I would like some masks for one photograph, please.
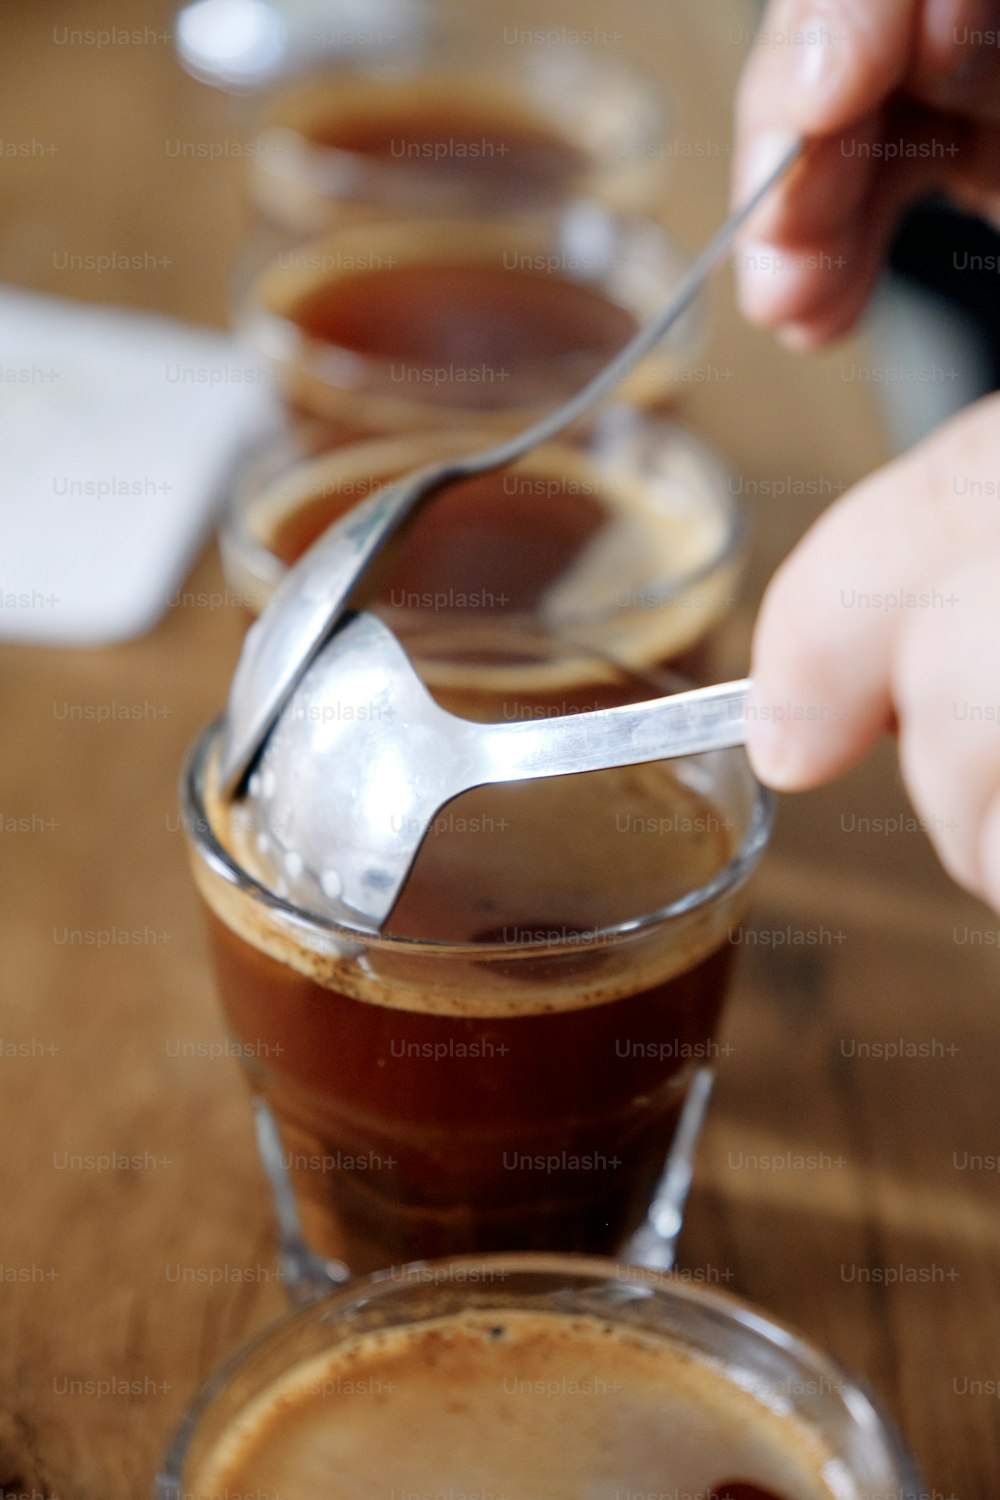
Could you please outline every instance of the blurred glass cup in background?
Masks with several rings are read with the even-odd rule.
[[[251,254],[241,270],[235,315],[238,331],[271,367],[286,407],[322,418],[348,433],[465,426],[515,431],[573,395],[622,348],[635,331],[665,305],[687,267],[686,259],[660,227],[649,220],[621,217],[592,201],[577,200],[554,213],[518,219],[426,219],[345,226],[318,240],[281,251],[262,269]],[[673,398],[702,342],[705,306],[696,303],[620,387],[618,400],[647,407]]]
[[[748,524],[726,463],[677,423],[622,407],[611,407],[576,442],[554,441],[507,469],[457,484],[431,501],[401,544],[372,607],[405,642],[416,632],[490,626],[501,631],[549,630],[637,671],[670,664],[697,678],[704,669],[699,647],[733,605],[744,565]],[[227,583],[254,616],[262,610],[286,571],[321,533],[372,491],[427,464],[475,451],[488,443],[488,434],[445,431],[396,434],[330,447],[325,427],[304,422],[248,461],[222,521],[220,542]]]
[[[251,155],[250,198],[261,216],[291,238],[306,238],[345,222],[379,218],[498,215],[545,211],[577,197],[593,198],[619,210],[656,215],[663,209],[673,113],[665,89],[631,68],[571,46],[503,47],[479,33],[475,37],[416,43],[403,59],[362,61],[288,82],[269,98]]]
[[[581,387],[668,298],[688,263],[659,224],[675,121],[670,91],[629,65],[563,41],[518,47],[499,14],[470,23],[460,6],[380,0],[370,6],[202,2],[182,12],[178,42],[187,67],[228,89],[253,88],[258,118],[250,159],[250,193],[260,219],[238,271],[235,316],[239,330],[267,364],[285,410],[275,422],[274,454],[255,459],[223,524],[223,551],[228,580],[257,612],[283,571],[346,500],[429,460],[471,451],[535,420]],[[635,420],[622,432],[626,407],[654,410],[670,405],[702,343],[705,309],[698,303],[620,389],[617,408],[584,427],[574,455],[569,437],[511,473],[464,486],[436,503],[413,535],[386,608],[403,636],[432,609],[441,621],[552,626],[634,667],[676,660],[701,677],[701,665],[687,656],[731,605],[742,559],[743,527],[712,458],[690,438]],[[345,465],[292,471],[303,416],[327,425],[316,448],[350,447]],[[297,493],[275,532],[276,476]],[[392,435],[426,431],[425,446],[392,445]]]

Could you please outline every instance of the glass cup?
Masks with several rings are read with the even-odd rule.
[[[914,1500],[925,1491],[915,1465],[890,1419],[864,1385],[794,1331],[734,1297],[639,1268],[586,1257],[519,1255],[420,1263],[353,1282],[267,1331],[210,1379],[180,1426],[156,1485],[156,1500],[208,1500],[252,1493],[257,1500],[327,1497],[392,1500],[421,1495],[604,1500],[651,1495],[678,1500]]]
[[[480,28],[474,42],[429,37],[387,65],[379,59],[311,74],[286,85],[270,98],[251,153],[250,196],[260,215],[292,239],[309,237],[342,223],[410,216],[539,212],[571,198],[589,196],[621,210],[655,214],[661,205],[666,185],[672,110],[664,89],[633,69],[606,59],[599,63],[578,46],[490,47]]]
[[[372,607],[403,641],[434,626],[442,632],[491,626],[521,633],[541,626],[638,671],[670,664],[690,677],[704,676],[699,646],[735,601],[745,559],[748,524],[725,462],[677,423],[618,407],[607,410],[578,443],[553,442],[499,473],[459,483],[433,501],[411,529]],[[227,584],[252,615],[260,613],[290,566],[332,522],[377,488],[432,463],[474,452],[489,441],[484,435],[452,432],[394,435],[329,448],[322,424],[302,424],[282,441],[269,443],[243,468],[221,525],[220,544]]]
[[[750,877],[768,838],[772,807],[738,750],[636,768],[481,789],[456,800],[436,820],[390,922],[375,936],[304,912],[254,874],[254,829],[240,815],[228,818],[213,785],[217,725],[200,737],[183,776],[183,802],[195,877],[206,906],[221,1002],[256,1099],[262,1154],[274,1188],[284,1255],[316,1255],[364,1271],[425,1255],[512,1249],[615,1251],[631,1237],[645,1260],[663,1264],[672,1256],[690,1176],[691,1153],[707,1098],[715,1040]],[[503,641],[489,633],[410,643],[414,663],[430,683],[427,663],[457,667],[452,687],[434,696],[465,718],[508,722],[656,697],[664,686],[555,641]]]
[[[321,418],[346,435],[436,428],[518,430],[571,396],[614,357],[640,325],[662,309],[687,267],[686,259],[656,223],[614,214],[592,200],[577,200],[541,216],[424,218],[342,226],[322,238],[283,250],[261,267],[258,253],[249,253],[237,279],[235,319],[238,330],[269,367],[285,408]],[[644,408],[673,398],[703,338],[703,304],[695,303],[619,388],[619,400]]]

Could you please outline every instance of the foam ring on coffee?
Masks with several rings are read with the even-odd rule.
[[[279,905],[262,905],[203,860],[195,858],[194,875],[206,903],[222,923],[246,943],[317,984],[368,1004],[446,1016],[507,1017],[575,1010],[604,1005],[666,983],[692,969],[721,947],[742,918],[745,904],[739,878],[726,900],[697,899],[725,884],[734,858],[732,833],[719,815],[717,827],[703,827],[711,803],[683,782],[684,762],[671,762],[479,790],[452,804],[456,808],[474,798],[472,816],[503,819],[521,797],[520,849],[514,849],[508,835],[476,850],[466,835],[448,831],[426,840],[387,933],[369,935]],[[695,831],[662,837],[654,826],[641,825],[616,858],[613,891],[618,905],[606,921],[594,906],[570,928],[547,925],[543,916],[512,927],[513,940],[492,942],[442,935],[434,928],[447,912],[449,899],[461,916],[488,900],[516,911],[546,911],[544,885],[555,881],[558,868],[573,867],[572,842],[575,833],[587,847],[594,822],[614,807],[616,817],[657,818]],[[240,823],[239,810],[211,788],[204,803],[208,821],[233,864],[266,889],[268,871],[255,852],[255,833]],[[665,925],[654,922],[640,935],[632,928],[673,901],[690,908]],[[603,846],[589,851],[594,892],[607,883],[607,854]],[[395,926],[417,913],[422,931]],[[688,862],[669,877],[670,857]],[[594,948],[601,958],[595,974]]]

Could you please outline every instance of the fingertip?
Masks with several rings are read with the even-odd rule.
[[[784,737],[775,731],[775,726],[758,726],[748,731],[746,750],[753,773],[763,785],[778,793],[792,793],[805,789],[809,782],[802,778],[794,752],[790,753]]]
[[[782,271],[783,257],[778,247],[765,241],[750,241],[741,245],[734,258],[737,280],[737,293],[740,310],[747,320],[759,326],[773,326],[780,318],[788,298],[789,276]]]
[[[746,750],[754,773],[763,784],[778,792],[793,792],[807,789],[822,778],[820,769],[815,764],[808,745],[798,731],[791,705],[755,683],[748,700]]]
[[[799,326],[804,340],[808,330],[816,330],[808,336],[809,345],[822,343],[821,330],[841,304],[854,305],[852,289],[841,280],[833,258],[824,247],[796,249],[764,241],[746,243],[735,255],[739,305],[744,316],[756,325],[773,328]]]
[[[800,320],[783,323],[775,330],[775,336],[785,349],[796,354],[807,354],[821,351],[845,337],[855,328],[868,300],[869,292],[867,283],[860,288],[852,289],[843,300],[832,307],[821,305],[812,316]]]
[[[854,704],[835,694],[825,696],[801,693],[791,681],[786,695],[760,693],[748,703],[746,749],[751,766],[760,781],[777,792],[803,792],[821,787],[849,771],[868,754],[887,726],[887,715],[866,703]]]
[[[843,520],[835,527],[836,514],[828,512],[776,571],[766,591],[754,630],[751,675],[754,686],[748,702],[748,754],[759,777],[775,789],[805,791],[825,784],[851,768],[869,751],[887,722],[888,688],[884,645],[877,631],[860,661],[856,661],[857,636],[844,617],[839,588],[840,557],[850,545]]]
[[[825,341],[819,328],[814,324],[803,321],[783,324],[776,329],[776,336],[780,344],[790,352],[798,354],[812,352],[821,347]]]
[[[813,259],[819,262],[820,268],[799,275],[793,285],[786,289],[785,300],[771,309],[776,315],[770,321],[781,344],[795,354],[812,353],[826,348],[846,336],[856,327],[869,302],[879,274],[878,252],[884,241],[880,227],[871,233],[871,241],[859,249],[855,243],[814,252]]]

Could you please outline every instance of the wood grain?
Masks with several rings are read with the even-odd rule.
[[[147,1494],[169,1431],[199,1381],[284,1306],[245,1093],[235,1061],[210,1055],[223,1038],[175,810],[176,771],[191,736],[220,706],[242,632],[237,611],[179,600],[145,640],[105,651],[0,651],[0,792],[4,1002],[0,1040],[0,1493],[72,1500],[135,1500]],[[684,1240],[684,1266],[791,1319],[872,1380],[909,1434],[934,1495],[994,1500],[1000,1488],[1000,1427],[995,1396],[968,1393],[1000,1376],[1000,1176],[971,1162],[1000,1155],[996,1107],[998,922],[948,884],[919,833],[874,831],[861,820],[907,813],[890,744],[837,788],[787,803],[759,885],[754,944],[745,955]],[[94,0],[86,7],[43,0],[5,11],[0,136],[55,147],[50,154],[0,159],[6,208],[0,236],[0,275],[58,294],[156,308],[198,321],[224,323],[227,272],[241,230],[240,160],[171,159],[166,141],[233,139],[231,106],[179,73],[168,39],[102,49],[56,41],[62,28],[172,28],[164,0]],[[885,457],[871,389],[845,378],[864,346],[797,363],[738,321],[726,285],[715,288],[714,332],[683,402],[684,417],[720,446],[759,491],[757,544],[748,595],[721,642],[723,667],[743,666],[753,605],[773,566],[826,502]],[[546,8],[555,25],[604,27],[603,45],[669,78],[678,95],[683,138],[704,144],[703,155],[678,159],[665,215],[683,243],[697,246],[725,210],[729,105],[751,12],[739,0],[630,2],[608,19],[594,4]],[[100,275],[60,268],[61,257],[111,251],[163,257],[155,271]],[[192,597],[221,585],[212,547],[187,587]],[[928,1055],[894,1057],[863,1046],[903,1041]],[[479,25],[499,28],[497,8],[481,6]],[[538,26],[529,6],[503,13]]]

